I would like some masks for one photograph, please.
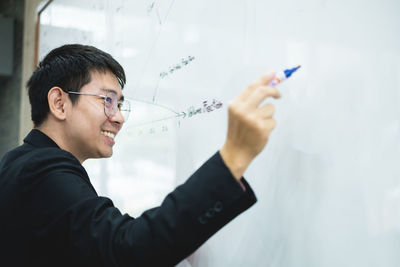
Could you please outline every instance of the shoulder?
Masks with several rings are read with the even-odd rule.
[[[52,210],[68,207],[84,199],[97,197],[97,193],[93,187],[84,168],[74,156],[68,152],[56,147],[43,147],[41,148],[24,145],[12,151],[2,160],[0,170],[0,192],[3,200],[12,201],[14,206],[25,207],[24,210],[28,210],[37,211],[36,207],[41,208],[50,206]]]
[[[66,151],[59,148],[51,147],[47,147],[45,148],[40,148],[33,150],[29,153],[27,153],[25,160],[25,166],[30,167],[37,168],[41,168],[45,169],[49,171],[71,171],[82,172],[86,173],[83,167],[77,159],[70,153]]]
[[[38,176],[42,177],[52,173],[68,173],[84,177],[87,177],[87,174],[85,170],[78,160],[70,153],[66,151],[59,148],[53,147],[45,147],[43,148],[36,148],[25,151],[18,156],[19,157],[14,157],[13,161],[8,164],[11,168],[17,169],[15,171],[19,172],[20,177],[24,177],[33,176],[38,177]]]
[[[28,146],[21,146],[20,148],[9,154],[7,158],[4,158],[2,164],[7,167],[2,168],[1,172],[10,179],[14,179],[20,185],[20,189],[29,191],[34,188],[48,184],[58,184],[62,186],[73,184],[90,188],[90,191],[95,191],[84,168],[76,158],[70,153],[57,147],[44,147],[40,148]]]

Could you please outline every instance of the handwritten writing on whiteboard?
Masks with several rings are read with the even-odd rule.
[[[161,72],[160,74],[160,78],[164,78],[169,75],[170,75],[186,66],[192,61],[196,58],[193,56],[189,56],[186,58],[182,58],[180,63],[174,65],[170,67],[168,71]]]
[[[224,104],[218,100],[214,99],[210,101],[206,100],[201,102],[203,103],[197,107],[193,106],[188,107],[186,111],[176,112],[169,108],[167,109],[175,114],[173,115],[159,118],[155,118],[152,120],[146,121],[130,126],[128,131],[130,135],[135,132],[139,135],[148,134],[154,134],[159,133],[168,132],[169,128],[168,127],[167,121],[170,121],[174,119],[180,119],[177,121],[179,126],[182,119],[186,120],[198,115],[212,112],[222,108]],[[148,104],[160,106],[158,104],[150,103]],[[163,105],[159,107],[164,107]]]
[[[190,106],[187,111],[187,117],[189,118],[194,116],[198,114],[204,113],[208,113],[216,110],[221,108],[223,105],[223,103],[214,99],[213,100],[209,102],[207,101],[203,101],[203,106],[201,107],[195,108],[194,106]],[[184,118],[186,117],[186,113],[184,112],[180,113],[185,115],[182,117]]]
[[[166,0],[161,1],[157,0],[158,1],[154,0],[147,6],[147,14],[150,15],[152,14],[150,13],[156,13],[157,18],[159,25],[161,25],[166,22],[166,21],[171,10],[175,0],[170,0],[168,6],[168,1]]]
[[[156,2],[155,0],[154,2],[153,2],[148,6],[147,11],[148,15],[150,15],[150,14],[153,10],[155,6]],[[159,24],[160,24],[161,26],[162,22],[159,12],[158,5],[156,8],[156,12]]]
[[[148,15],[150,12],[151,14],[152,9],[153,10],[155,3],[155,1],[151,3],[147,8]]]

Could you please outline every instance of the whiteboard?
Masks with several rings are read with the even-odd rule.
[[[279,70],[301,64],[302,68],[287,81],[279,86],[283,96],[281,100],[270,100],[276,107],[277,125],[265,150],[256,159],[245,173],[258,198],[258,203],[217,233],[180,266],[301,266],[314,267],[361,266],[400,266],[400,33],[400,2],[395,0],[345,0],[263,1],[259,0],[229,1],[156,0],[142,1],[55,0],[41,15],[40,56],[65,43],[81,43],[94,45],[110,53],[123,65],[127,74],[126,97],[133,100],[133,112],[118,137],[113,158],[88,161],[84,164],[99,194],[109,196],[122,211],[137,217],[146,209],[159,205],[165,195],[182,182],[224,144],[227,127],[227,107],[230,101],[253,80],[270,70]]]

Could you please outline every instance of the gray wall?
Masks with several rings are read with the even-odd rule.
[[[5,17],[14,19],[14,60],[13,73],[11,77],[0,77],[0,120],[2,125],[0,128],[0,158],[10,149],[18,145],[19,141],[20,109],[21,88],[22,70],[22,56],[23,34],[24,10],[24,0],[0,0],[0,14]]]

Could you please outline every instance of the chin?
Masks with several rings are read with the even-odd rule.
[[[110,158],[113,154],[113,150],[111,149],[112,150],[107,150],[99,151],[97,159],[98,158]]]
[[[113,155],[113,151],[111,151],[111,152],[103,154],[102,158],[109,158]]]

